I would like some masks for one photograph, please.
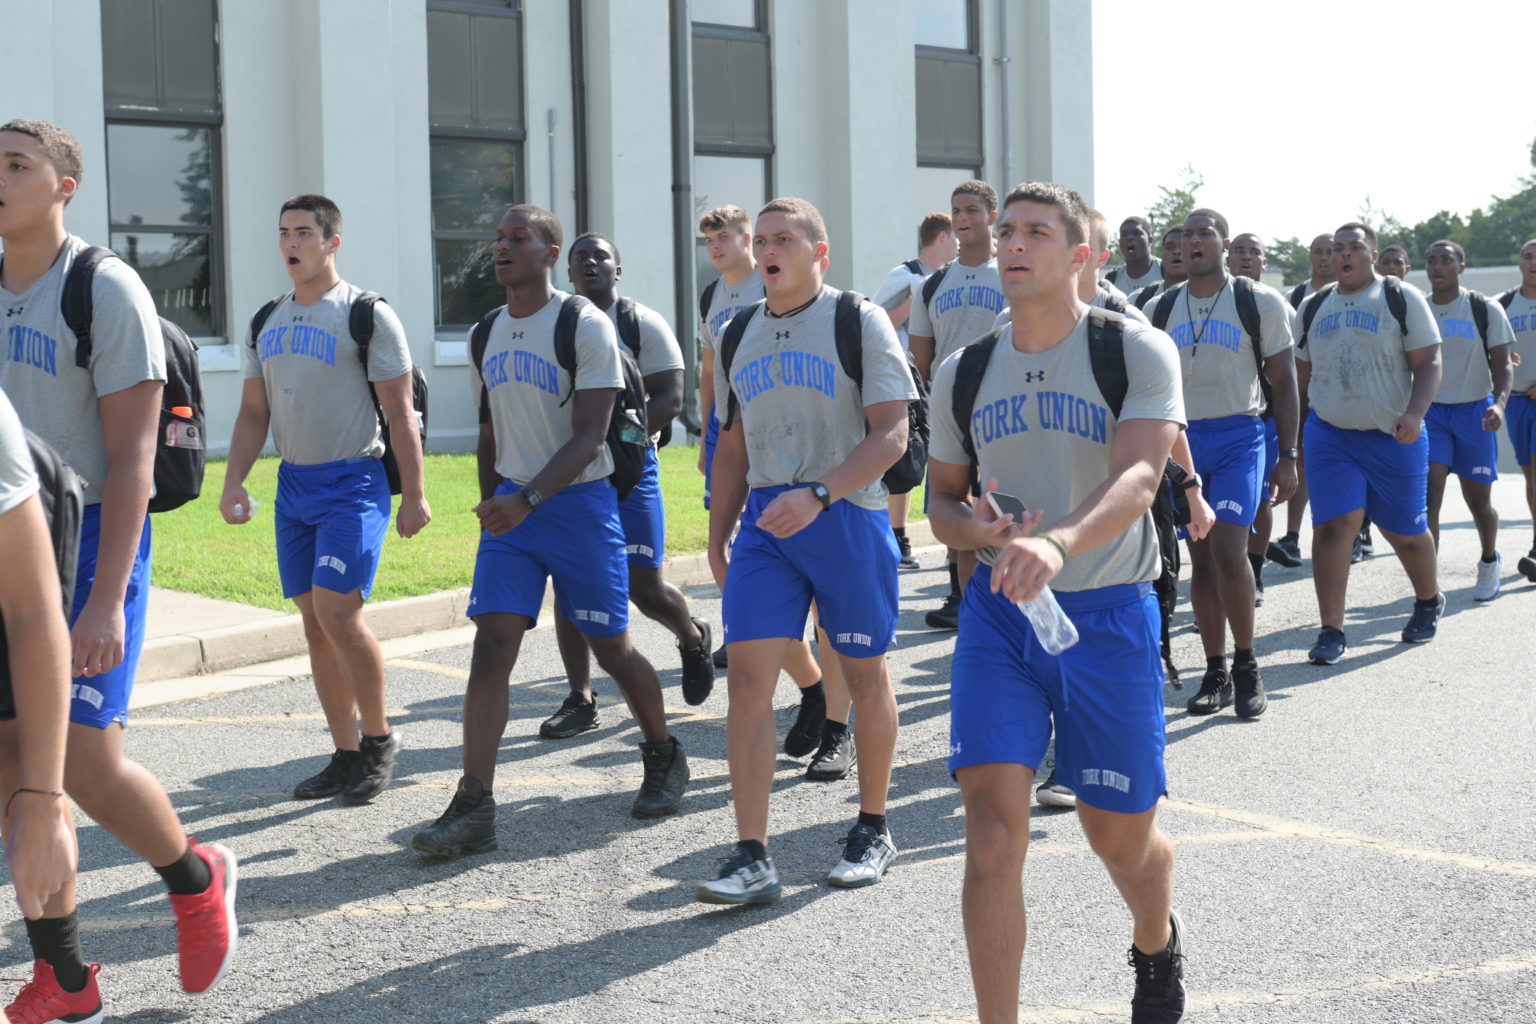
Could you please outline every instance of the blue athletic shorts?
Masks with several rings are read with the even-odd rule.
[[[1531,465],[1533,450],[1536,450],[1536,401],[1524,395],[1517,394],[1510,397],[1508,401],[1505,416],[1506,428],[1517,458],[1517,463],[1522,467]]]
[[[1429,462],[1448,466],[1456,475],[1465,481],[1476,483],[1493,483],[1497,478],[1498,445],[1496,432],[1483,429],[1483,412],[1493,404],[1492,394],[1471,402],[1450,404],[1432,403],[1425,417],[1425,430],[1429,436]]]
[[[629,566],[660,568],[665,558],[665,509],[659,481],[659,465],[655,447],[649,450],[642,478],[624,501],[619,504],[619,514],[625,539]]]
[[[820,625],[827,633],[834,648],[846,656],[860,658],[882,655],[894,642],[899,596],[897,566],[900,558],[886,509],[868,511],[847,501],[837,501],[794,536],[781,540],[755,526],[759,516],[776,495],[799,484],[751,489],[727,572],[722,608],[725,642],[804,636],[806,617],[813,597],[817,603]]]
[[[144,640],[151,584],[152,552],[150,517],[146,517],[125,593],[123,609],[125,621],[123,662],[116,668],[103,674],[73,678],[70,722],[104,729],[116,720],[126,724],[129,701]],[[76,588],[73,595],[70,623],[72,628],[88,600],[94,581],[100,535],[100,504],[85,507],[82,519]]]
[[[358,458],[305,466],[280,462],[274,514],[279,571],[284,598],[289,599],[309,593],[315,586],[346,595],[358,589],[365,601],[369,596],[391,516],[391,496],[383,462],[376,458]]]
[[[1196,470],[1202,481],[1202,492],[1219,520],[1247,528],[1252,525],[1261,499],[1265,446],[1263,422],[1255,416],[1231,416],[1204,420],[1192,420],[1188,425],[1187,434]]]
[[[1313,527],[1363,508],[1372,521],[1388,531],[1409,537],[1428,530],[1427,504],[1428,424],[1415,442],[1404,446],[1383,431],[1341,429],[1328,423],[1312,411],[1307,422],[1307,474]]]
[[[607,478],[567,487],[543,500],[516,528],[497,538],[483,531],[477,554],[467,615],[471,620],[482,614],[511,613],[526,616],[534,627],[542,604],[547,579],[553,578],[559,613],[587,636],[610,637],[626,632],[628,619],[628,567],[616,493]],[[523,488],[521,483],[504,480],[495,491],[498,496],[515,494]]]
[[[966,766],[995,763],[1022,764],[1038,771],[1055,724],[1057,779],[1091,807],[1136,814],[1153,807],[1168,787],[1164,762],[1165,721],[1158,604],[1150,584],[1131,584],[1054,595],[1079,632],[1080,641],[1056,657],[1042,650],[1027,619],[1010,601],[990,589],[990,566],[979,564],[964,594],[958,639],[951,666],[951,775]]]
[[[1261,494],[1261,500],[1267,497],[1267,489],[1271,480],[1272,474],[1279,460],[1279,442],[1277,421],[1271,417],[1263,420],[1265,432],[1265,448]]]
[[[704,472],[705,480],[703,496],[703,505],[707,511],[710,507],[710,488],[712,476],[712,465],[720,427],[720,422],[713,408],[703,437],[704,453]]]

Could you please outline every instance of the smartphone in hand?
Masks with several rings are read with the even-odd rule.
[[[1028,511],[1027,507],[1020,498],[1000,491],[991,490],[986,492],[985,497],[998,517],[1012,515],[1014,525],[1021,525],[1024,521]]]

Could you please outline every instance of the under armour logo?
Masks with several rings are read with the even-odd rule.
[[[21,315],[24,311],[24,307],[7,307],[6,312],[7,319],[8,318]]]
[[[1043,371],[1026,371],[1024,375],[1026,382],[1032,383],[1037,381],[1044,382],[1047,374]]]
[[[300,315],[293,315],[292,318],[293,322],[304,322],[304,316]]]
[[[976,275],[974,274],[963,274],[963,280],[976,280]]]
[[[1210,314],[1212,307],[1198,307],[1198,312],[1202,317],[1207,316]]]
[[[524,337],[524,331],[514,331],[510,333],[510,338],[513,340],[522,340]]]
[[[790,331],[785,330],[783,331],[776,331],[774,336],[776,340],[782,340],[790,337]]]

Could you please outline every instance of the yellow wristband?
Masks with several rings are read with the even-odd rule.
[[[1068,553],[1063,543],[1051,533],[1040,534],[1041,539],[1045,540],[1058,550],[1064,563],[1069,558]]]

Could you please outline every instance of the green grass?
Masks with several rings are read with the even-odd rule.
[[[292,604],[283,600],[277,570],[272,514],[279,460],[274,457],[258,460],[245,485],[258,504],[257,517],[243,527],[225,524],[216,507],[224,476],[224,461],[209,460],[202,497],[177,510],[154,516],[154,578],[156,586],[279,610],[292,610]],[[417,537],[404,541],[390,529],[371,597],[375,601],[419,595],[469,586],[479,534],[478,521],[470,511],[479,500],[474,455],[427,455],[427,494],[434,520]],[[702,507],[703,479],[696,469],[697,448],[681,446],[662,449],[660,456],[661,480],[666,502],[668,555],[702,552],[707,545],[708,515]],[[911,519],[922,519],[922,488],[913,492]]]

